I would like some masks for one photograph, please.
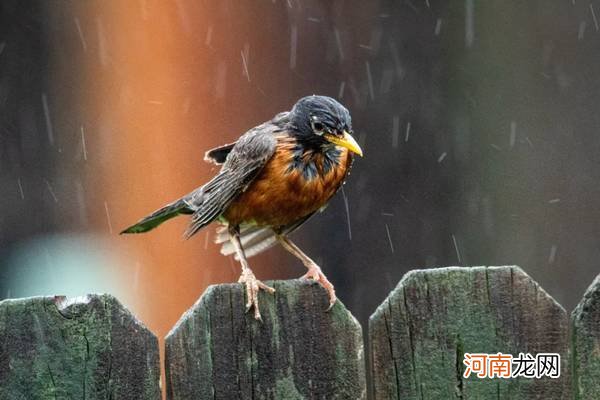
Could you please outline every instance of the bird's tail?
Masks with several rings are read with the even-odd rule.
[[[165,221],[181,214],[191,214],[193,212],[182,198],[171,203],[143,218],[135,224],[122,231],[121,234],[138,233],[146,232],[153,229]]]

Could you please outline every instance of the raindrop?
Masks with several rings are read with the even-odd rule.
[[[57,202],[58,204],[58,199],[49,181],[45,179],[44,180],[44,181],[46,185],[49,192],[53,198],[56,204]]]
[[[456,254],[457,258],[459,263],[462,263],[461,255],[459,249],[457,242],[457,240],[454,234],[452,234],[452,238]]]
[[[352,240],[351,221],[350,218],[349,205],[347,197],[345,193],[344,187],[342,185],[342,192],[345,208],[347,220],[347,224],[348,230],[349,240]]]
[[[114,233],[113,232],[113,230],[110,215],[108,207],[107,201],[104,201],[104,206],[108,225],[110,234]]]
[[[578,40],[582,40],[584,37],[586,27],[586,23],[585,21],[581,21],[579,25],[578,36]]]
[[[471,47],[473,43],[475,34],[474,29],[474,0],[466,0],[465,24],[465,41],[466,47]]]
[[[17,181],[20,195],[22,200],[24,200],[24,193],[20,178],[18,178]]]
[[[366,70],[368,82],[369,94],[372,101],[374,100],[374,92],[372,76],[370,66],[370,64],[367,60],[366,65]]]
[[[590,3],[589,5],[592,16],[594,23],[596,31],[599,31],[600,28],[599,27],[598,21],[593,7],[593,4]]]
[[[241,51],[242,62],[243,64],[244,74],[247,78],[248,82],[250,82],[250,78],[248,68],[247,60],[249,48],[248,44],[247,46],[246,44],[244,50]]]
[[[394,62],[396,73],[399,79],[403,79],[403,78],[405,74],[403,67],[402,67],[398,51],[393,41],[389,41],[390,50]]]
[[[296,65],[297,43],[297,33],[298,35],[297,26],[292,24],[291,29],[291,41],[290,46],[291,50],[290,55],[290,69],[295,69]]]
[[[340,83],[340,87],[338,93],[338,98],[341,99],[343,98],[346,84],[345,80]]]
[[[385,224],[386,231],[388,240],[390,247],[392,253],[394,253],[394,249],[392,240],[390,232],[388,225],[389,224]]]
[[[340,58],[340,60],[344,60],[344,56],[341,39],[339,31],[336,27],[334,30],[334,34]]]
[[[529,137],[526,137],[525,139],[531,148],[533,148],[533,144]]]
[[[50,145],[54,146],[54,139],[52,123],[48,104],[47,97],[45,93],[43,93],[42,96],[42,102],[44,111],[46,127],[47,129],[47,133]]]
[[[437,18],[434,32],[435,36],[438,36],[440,33],[442,25],[442,20],[441,18]]]
[[[87,153],[86,146],[85,135],[83,125],[80,127],[81,133],[82,146],[83,152],[84,160],[87,161]]]
[[[515,121],[511,121],[510,126],[510,141],[509,141],[511,149],[515,145],[517,132],[516,133],[517,125]]]
[[[96,24],[98,40],[98,46],[99,50],[98,51],[100,62],[103,67],[107,66],[109,60],[107,50],[107,45],[105,36],[104,27],[101,19],[98,17],[96,20]]]
[[[557,251],[557,246],[555,245],[553,245],[550,250],[550,253],[548,259],[548,263],[553,264],[555,260]]]
[[[205,41],[205,45],[210,47],[211,42],[212,42],[213,31],[213,27],[212,25],[208,27]]]
[[[75,23],[78,33],[84,52],[88,51],[87,50],[87,44],[78,18],[76,16],[74,19]]]

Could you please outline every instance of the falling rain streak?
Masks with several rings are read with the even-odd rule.
[[[586,27],[586,23],[585,21],[581,21],[579,25],[578,36],[578,40],[582,40],[584,37]]]
[[[248,69],[247,59],[248,55],[247,52],[249,51],[249,47],[245,45],[245,49],[241,51],[241,55],[243,67],[243,72],[249,83],[250,81],[250,77]]]
[[[297,27],[296,25],[292,25],[291,29],[290,58],[290,68],[295,70],[296,66],[297,43],[297,33],[298,35]]]
[[[208,27],[206,35],[205,44],[206,46],[210,47],[212,40],[213,31],[213,27],[212,25]]]
[[[44,179],[44,181],[48,190],[52,197],[55,203],[58,203],[58,199],[50,183],[47,179]]]
[[[348,200],[343,186],[342,187],[342,193],[345,207],[347,223],[348,232],[349,240],[352,240],[352,235],[351,224],[349,206]]]
[[[461,262],[462,264],[462,260],[458,245],[457,240],[454,234],[452,234],[452,239],[455,251],[459,265]]]
[[[517,125],[515,121],[511,121],[510,126],[510,136],[509,143],[511,148],[514,147],[516,141],[517,131]]]
[[[389,244],[390,245],[391,253],[394,253],[394,248],[390,232],[388,224],[385,224],[386,231]]]
[[[553,264],[555,260],[557,251],[557,246],[555,245],[553,245],[550,250],[550,253],[548,258],[548,262],[549,264]]]
[[[600,28],[599,25],[594,8],[593,9],[593,4],[590,3],[589,6],[593,20],[596,31],[599,31]]]
[[[366,65],[367,80],[368,82],[369,94],[372,101],[373,101],[375,97],[373,84],[373,80],[371,72],[370,64],[367,60]]]
[[[87,50],[87,44],[81,27],[79,19],[76,17],[75,16],[74,21],[76,26],[82,47],[85,53]]]
[[[85,137],[84,128],[82,125],[80,128],[81,133],[81,137],[83,156],[85,161],[87,161],[87,153]]]
[[[439,17],[436,21],[436,23],[434,31],[435,36],[439,36],[441,30],[442,24],[442,19],[440,18]]]
[[[465,0],[465,6],[466,10],[465,15],[465,44],[467,48],[471,47],[473,43],[475,34],[474,29],[474,0]]]
[[[346,87],[346,83],[345,81],[341,81],[339,89],[338,94],[339,99],[343,99],[344,95],[345,87]]]
[[[48,104],[47,97],[45,93],[43,93],[41,98],[42,98],[43,109],[44,113],[47,132],[48,139],[51,146],[55,145],[54,144],[54,139],[53,128]]]
[[[19,177],[17,180],[20,196],[23,201],[25,198],[23,189],[22,185],[21,180]]]
[[[340,34],[338,29],[334,29],[334,33],[335,39],[339,54],[340,60],[340,61],[344,60],[344,54],[343,50],[342,45]]]
[[[102,6],[75,4],[76,2],[49,2],[12,22],[12,13],[22,7],[12,7],[2,21],[17,24],[14,30],[7,25],[0,39],[0,182],[5,184],[6,217],[0,218],[1,243],[8,243],[8,251],[42,234],[104,232],[116,251],[168,240],[168,226],[157,234],[130,239],[116,236],[120,228],[160,206],[161,200],[206,183],[219,166],[196,167],[200,155],[217,144],[232,143],[244,131],[282,111],[299,97],[318,93],[338,98],[352,112],[355,139],[364,147],[364,158],[356,157],[346,185],[335,201],[338,217],[329,211],[311,222],[323,238],[302,237],[314,245],[322,239],[341,236],[341,244],[317,247],[329,263],[336,256],[331,250],[345,245],[331,280],[343,281],[343,274],[358,273],[358,280],[347,279],[340,297],[350,297],[388,284],[391,288],[410,267],[521,262],[523,268],[535,268],[537,262],[552,272],[547,279],[564,279],[569,257],[577,256],[578,280],[565,281],[562,293],[581,293],[596,270],[594,255],[598,252],[588,234],[600,230],[600,215],[594,207],[594,183],[600,181],[597,133],[600,128],[593,108],[599,92],[600,1],[568,0],[554,4],[516,2],[406,0],[385,7],[356,6],[359,2],[336,2],[331,5],[299,0],[250,2],[103,2]],[[217,250],[207,229],[198,246],[167,246],[172,255],[157,250],[142,261],[143,271],[203,251],[208,257]],[[119,279],[132,280],[140,298],[152,285],[162,284],[156,274],[144,274],[135,257]],[[382,273],[361,280],[367,274],[355,268],[371,263],[380,267]],[[199,278],[185,301],[201,292],[207,280]],[[374,302],[355,312],[366,320]],[[185,223],[186,216],[169,225]]]
[[[113,233],[113,229],[110,216],[109,210],[108,206],[107,201],[104,201],[104,205],[107,221],[109,232],[111,235]]]

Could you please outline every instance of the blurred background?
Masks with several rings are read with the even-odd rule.
[[[161,338],[210,284],[237,281],[240,267],[231,259],[220,256],[211,227],[187,242],[181,238],[188,219],[178,218],[145,235],[118,236],[119,231],[155,209],[201,185],[217,170],[202,160],[206,149],[232,141],[250,128],[291,107],[299,97],[318,93],[336,97],[351,110],[356,135],[366,154],[356,162],[347,184],[326,210],[294,235],[299,245],[319,262],[345,304],[363,323],[408,269],[451,266],[519,264],[570,312],[600,269],[600,26],[600,0],[474,1],[405,0],[401,1],[232,0],[40,1],[4,0],[0,4],[0,298],[107,291],[115,295]],[[302,264],[278,248],[250,260],[260,279],[288,279],[304,274]]]

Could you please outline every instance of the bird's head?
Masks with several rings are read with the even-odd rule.
[[[326,146],[337,145],[346,148],[352,152],[362,156],[362,150],[352,135],[352,127],[350,113],[344,106],[334,99],[326,96],[320,96],[315,95],[302,98],[294,105],[290,113],[290,119],[291,127],[301,141],[318,146]]]

